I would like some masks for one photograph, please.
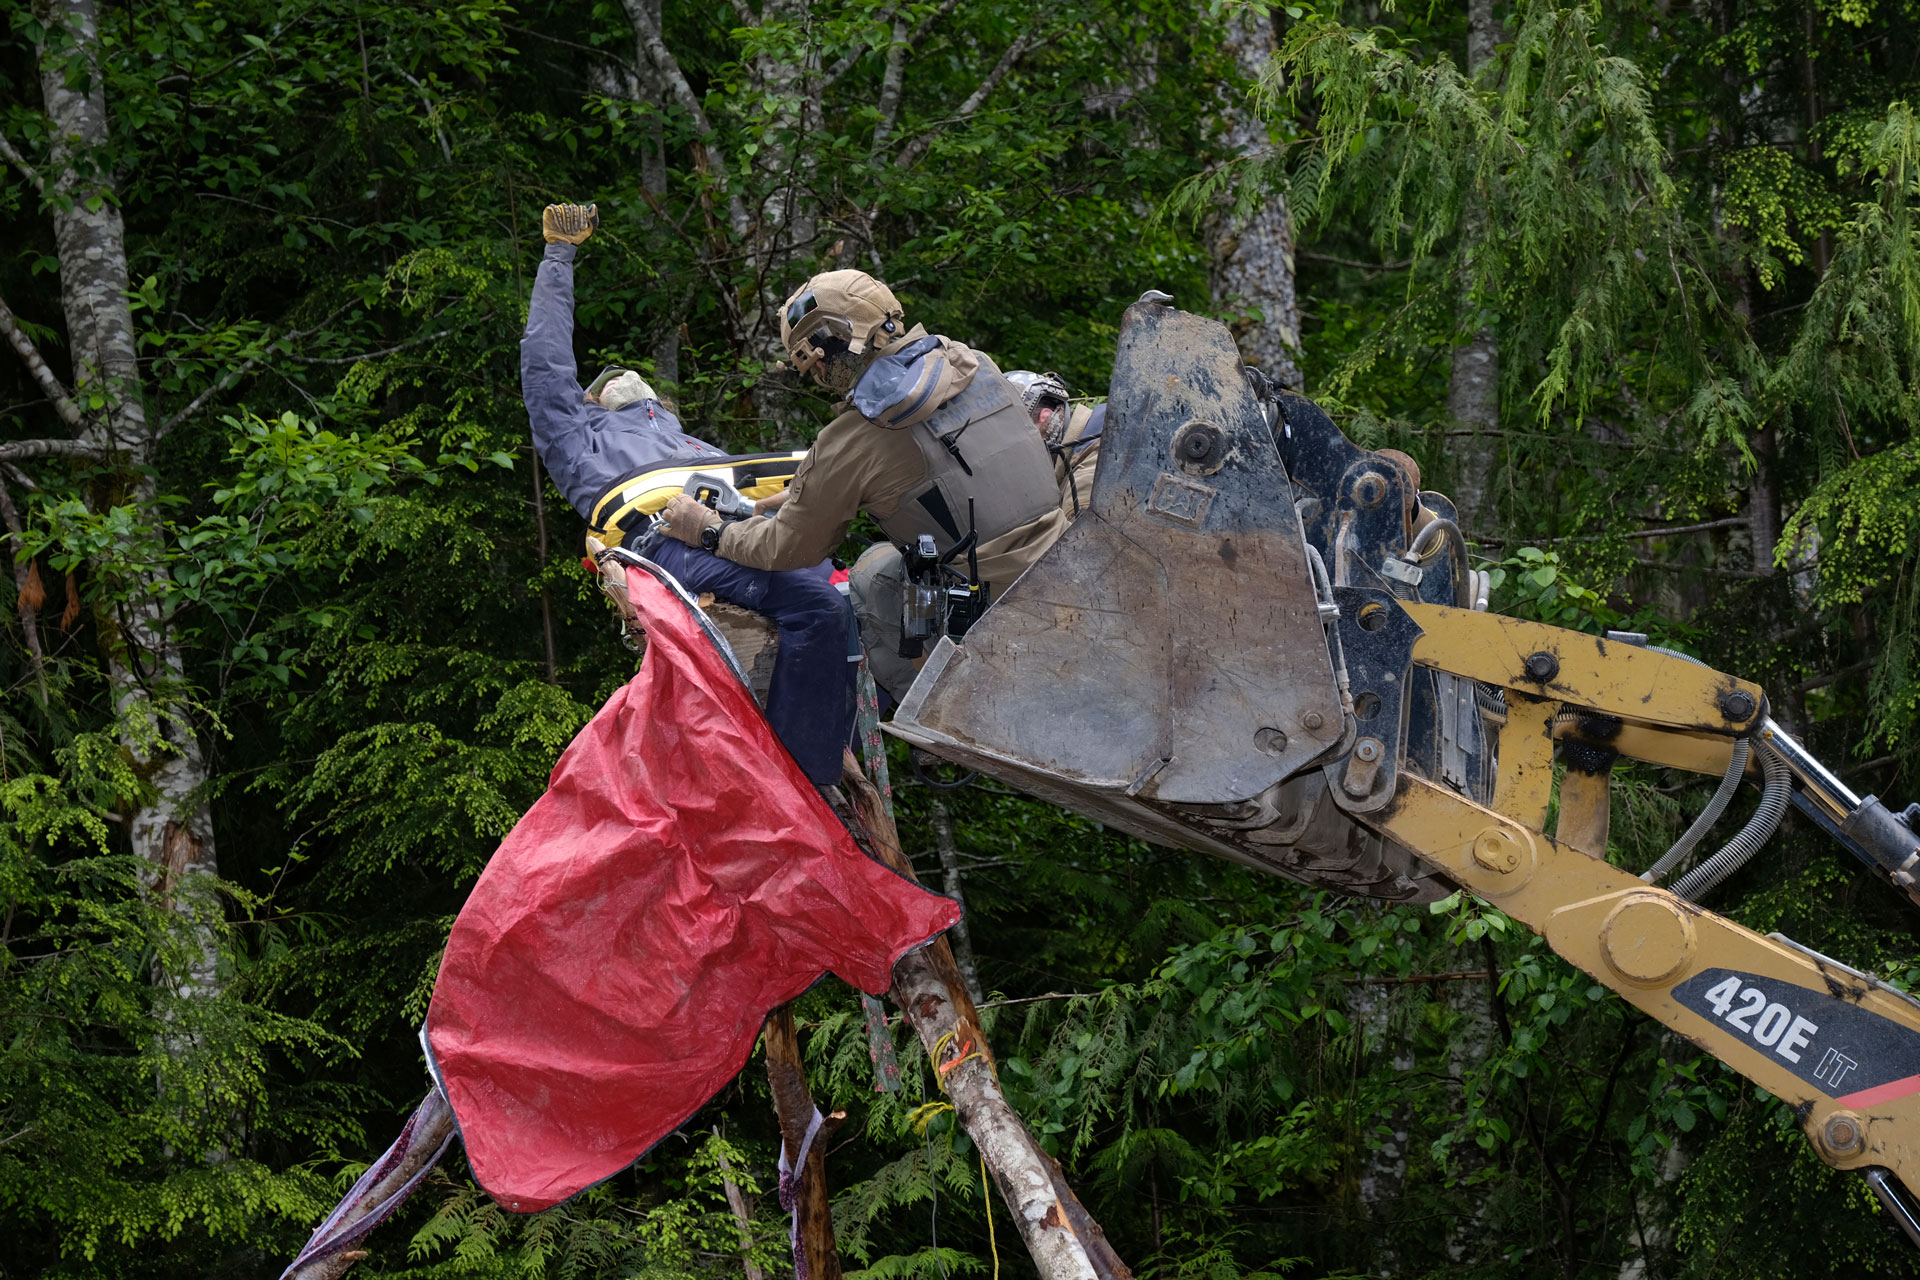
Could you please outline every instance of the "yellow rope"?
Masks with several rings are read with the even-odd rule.
[[[1000,1264],[998,1256],[988,1180],[988,1172],[983,1152],[981,1158],[981,1168],[983,1191],[983,1207],[986,1218],[990,1249],[993,1260],[993,1280],[999,1280]]]
[[[947,1092],[946,1077],[961,1064],[973,1060],[988,1061],[985,1055],[975,1048],[973,1040],[969,1040],[959,1045],[955,1056],[950,1061],[945,1058],[947,1051],[953,1044],[958,1029],[943,1033],[936,1041],[931,1056],[937,1084],[942,1092]]]
[[[959,1046],[959,1053],[951,1062],[942,1060],[955,1038],[955,1031],[948,1031],[937,1038],[931,1056],[935,1071],[936,1084],[943,1093],[947,1091],[946,1075],[968,1060],[986,1060],[969,1041]],[[980,1156],[983,1202],[993,1266],[993,1280],[999,1280],[1000,1266],[992,1209],[987,1165],[982,1151]],[[941,1113],[955,1110],[950,1103],[935,1100],[921,1105],[908,1114],[908,1122],[924,1137],[929,1122]]]
[[[908,1121],[920,1135],[924,1136],[927,1126],[938,1114],[955,1109],[948,1103],[936,1100],[917,1107],[908,1116]]]

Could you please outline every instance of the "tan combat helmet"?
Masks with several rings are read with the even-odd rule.
[[[857,355],[888,346],[906,332],[902,308],[886,285],[864,272],[849,269],[832,271],[815,276],[789,298],[781,317],[781,339],[796,369],[805,374],[833,354],[845,350]]]

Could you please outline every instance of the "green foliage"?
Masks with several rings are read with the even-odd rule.
[[[1408,449],[1443,493],[1473,465],[1447,399],[1449,356],[1476,332],[1494,340],[1502,375],[1487,504],[1476,516],[1500,611],[1585,631],[1632,630],[1767,684],[1776,713],[1834,755],[1852,748],[1911,780],[1917,534],[1909,509],[1916,396],[1912,65],[1864,55],[1875,39],[1914,53],[1911,5],[1589,6],[1524,1],[1494,8],[1496,46],[1468,70],[1460,16],[1317,6],[1291,14],[1264,88],[1275,148],[1191,178],[1169,207],[1195,214],[1229,191],[1242,206],[1283,194],[1300,222],[1307,369],[1316,397],[1342,406],[1380,444]],[[1785,1114],[1676,1041],[1654,1047],[1614,1000],[1522,939],[1488,929],[1485,967],[1502,974],[1495,1054],[1467,1020],[1447,1020],[1447,1047],[1428,1057],[1411,1041],[1407,1065],[1447,1064],[1462,1081],[1451,1115],[1425,1132],[1444,1173],[1482,1192],[1471,1212],[1477,1238],[1531,1201],[1559,1274],[1610,1273],[1618,1258],[1644,1254],[1650,1274],[1895,1274],[1904,1266],[1866,1205],[1786,1170],[1807,1157]],[[1752,924],[1886,966],[1913,949],[1915,933],[1807,831],[1795,831],[1710,904]],[[1647,865],[1705,796],[1697,782],[1639,768],[1616,776],[1612,858],[1633,870]],[[1399,1231],[1370,1255],[1408,1274],[1495,1263],[1456,1239],[1439,1255]],[[1814,1198],[1847,1223],[1832,1253],[1792,1236]],[[1419,1211],[1449,1204],[1429,1175]],[[1506,1268],[1545,1267],[1535,1254],[1505,1253]],[[1755,1141],[1760,1120],[1781,1138]]]
[[[706,1137],[654,1194],[633,1200],[603,1185],[539,1216],[508,1213],[475,1187],[451,1185],[444,1177],[438,1179],[442,1196],[437,1212],[413,1237],[410,1257],[427,1272],[479,1277],[632,1277],[636,1280],[698,1280],[738,1274],[743,1256],[772,1271],[788,1259],[784,1232],[776,1218],[759,1220],[753,1246],[743,1250],[741,1228],[728,1204],[726,1186],[731,1180],[739,1194],[753,1196],[762,1189],[741,1169],[750,1154],[715,1134]]]
[[[115,750],[83,737],[57,753],[60,774],[14,774],[0,785],[0,897],[5,903],[0,960],[0,1133],[0,1208],[13,1224],[14,1264],[48,1276],[122,1269],[136,1256],[172,1244],[239,1243],[281,1223],[303,1223],[325,1204],[324,1189],[304,1170],[278,1168],[231,1150],[234,1139],[330,1143],[360,1139],[346,1112],[355,1092],[316,1078],[281,1107],[268,1103],[268,1081],[288,1059],[321,1068],[339,1063],[344,1045],[313,1023],[273,1012],[241,972],[217,999],[154,984],[155,973],[184,972],[207,924],[204,901],[177,887],[171,902],[155,894],[135,859],[114,852],[102,809],[75,796],[125,795],[139,786]],[[180,1152],[207,1153],[201,1161],[180,1161]],[[213,919],[225,942],[227,922]]]
[[[1120,310],[1147,286],[1202,299],[1209,265],[1193,219],[1285,194],[1296,218],[1310,388],[1369,446],[1406,448],[1443,492],[1462,472],[1446,404],[1448,358],[1465,334],[1498,337],[1504,401],[1485,550],[1499,610],[1592,633],[1624,627],[1764,682],[1823,752],[1910,759],[1920,690],[1920,528],[1910,511],[1920,386],[1913,4],[1498,5],[1499,47],[1469,73],[1456,12],[1284,8],[1280,57],[1258,93],[1272,152],[1222,155],[1207,105],[1247,92],[1218,36],[1225,6],[964,3],[664,6],[663,30],[707,122],[631,80],[634,37],[624,5],[198,7],[148,0],[102,12],[102,56],[84,65],[56,32],[55,73],[99,78],[113,132],[95,166],[119,176],[148,413],[171,426],[150,468],[43,457],[1,476],[23,519],[9,551],[47,587],[37,664],[10,609],[0,661],[0,1273],[83,1277],[275,1272],[425,1088],[415,1038],[450,921],[498,839],[536,797],[565,742],[633,668],[575,554],[583,527],[532,463],[515,350],[547,201],[597,199],[604,219],[578,270],[578,356],[644,367],[703,436],[742,450],[805,441],[830,406],[769,366],[764,302],[821,265],[879,265],[917,321],[1103,392]],[[995,787],[949,795],[1002,1085],[1139,1275],[1164,1280],[1370,1275],[1672,1275],[1900,1274],[1912,1268],[1858,1187],[1814,1162],[1780,1106],[1640,1018],[1495,910],[1456,895],[1434,911],[1358,905],[1134,841]],[[389,1276],[737,1276],[745,1251],[775,1280],[791,1265],[771,1184],[776,1140],[764,1085],[753,1070],[639,1166],[548,1215],[504,1215],[452,1158],[362,1266]],[[919,1050],[896,1024],[905,1091],[877,1095],[852,993],[829,981],[799,1002],[817,1098],[850,1114],[831,1159],[840,1241],[856,1280],[993,1275],[987,1213],[1003,1268],[1022,1270],[1017,1238]],[[1916,938],[1897,904],[1796,828],[1711,904],[1891,977],[1912,979]],[[125,814],[154,784],[125,749],[196,730],[207,745],[222,883],[160,886],[126,854]],[[65,377],[56,243],[32,185],[0,187],[0,294]],[[1711,784],[1642,768],[1617,776],[1611,859],[1641,868],[1681,831]],[[183,667],[147,673],[156,711],[130,724],[105,678],[114,621],[151,604],[182,643]],[[0,63],[0,133],[35,165],[49,155],[33,45],[49,28],[23,1]],[[6,440],[66,434],[22,368],[6,364]],[[881,110],[896,19],[914,34],[895,117]],[[933,845],[929,791],[901,788],[908,847]],[[956,111],[1020,37],[1031,43],[978,111]],[[223,980],[216,999],[155,983],[199,964]],[[725,1196],[729,1177],[745,1197],[747,1242]]]

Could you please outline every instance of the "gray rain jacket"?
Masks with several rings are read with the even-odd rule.
[[[536,448],[546,469],[571,505],[589,520],[599,499],[636,476],[668,464],[706,464],[727,456],[721,449],[684,433],[678,417],[656,399],[646,399],[613,411],[585,400],[571,347],[574,307],[572,265],[577,246],[560,242],[547,245],[532,293],[527,326],[521,342],[522,390]]]

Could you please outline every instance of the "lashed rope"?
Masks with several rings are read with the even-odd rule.
[[[800,1238],[800,1181],[814,1141],[823,1126],[824,1118],[816,1106],[814,1109],[795,1161],[790,1162],[783,1141],[778,1164],[778,1196],[781,1206],[790,1216],[790,1244],[795,1266],[795,1280],[808,1280],[809,1272],[805,1251]]]

